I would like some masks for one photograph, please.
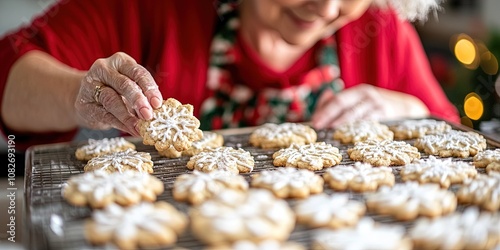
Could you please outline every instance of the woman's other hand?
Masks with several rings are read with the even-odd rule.
[[[131,57],[123,52],[118,52],[110,57],[96,60],[84,77],[81,81],[79,91],[74,105],[76,110],[77,122],[79,126],[87,127],[93,129],[106,129],[115,128],[137,136],[138,132],[136,128],[139,119],[151,119],[153,114],[153,109],[160,107],[162,103],[162,96],[151,74]]]
[[[318,129],[334,127],[344,123],[359,120],[393,120],[405,118],[421,118],[429,115],[429,111],[422,101],[415,97],[410,95],[373,86],[366,84],[361,84],[343,91],[337,94],[330,91],[324,93],[320,98],[312,119],[313,126]]]

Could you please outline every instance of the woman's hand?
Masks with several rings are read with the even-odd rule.
[[[380,88],[367,84],[363,84],[345,90],[340,93],[336,94],[330,91],[324,93],[320,98],[317,106],[312,118],[312,125],[318,129],[334,127],[344,123],[359,120],[392,120],[406,118],[421,118],[429,115],[429,111],[425,105],[417,98],[407,94]]]
[[[81,81],[79,92],[75,102],[75,106],[78,125],[94,129],[105,129],[116,128],[136,136],[138,135],[138,131],[136,127],[139,119],[151,119],[153,114],[152,110],[161,106],[162,102],[162,96],[152,76],[145,68],[141,66],[130,56],[122,52],[118,52],[108,58],[100,59],[96,60],[84,77]]]

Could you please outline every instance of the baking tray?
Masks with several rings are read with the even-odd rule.
[[[83,172],[84,163],[76,159],[74,153],[80,145],[75,143],[65,143],[36,146],[29,149],[26,154],[25,187],[25,241],[27,249],[109,249],[110,245],[98,247],[90,245],[84,240],[83,229],[84,221],[91,216],[91,209],[87,207],[76,207],[69,204],[62,198],[61,191],[63,184],[72,176]],[[178,159],[169,159],[159,156],[153,146],[144,146],[139,138],[126,138],[136,145],[138,151],[150,152],[154,165],[154,175],[164,182],[165,192],[159,196],[158,200],[170,202],[178,209],[186,213],[190,207],[186,204],[175,201],[172,195],[173,182],[178,175],[191,172],[185,166],[190,157],[182,157]],[[244,175],[249,181],[251,174],[267,169],[275,168],[272,163],[272,154],[277,150],[268,150],[252,147],[248,142],[250,130],[246,129],[221,130],[225,140],[224,145],[244,149],[250,152],[255,160],[254,172]],[[337,147],[342,151],[343,161],[338,165],[350,165],[354,163],[347,155],[347,148],[352,145],[343,145],[332,138],[333,130],[318,130],[318,141],[324,141]],[[201,249],[205,246],[193,236],[188,228],[179,238],[177,243],[167,249]],[[290,237],[291,241],[299,242],[309,249],[313,230],[297,224]],[[402,225],[407,229],[411,228],[414,222],[399,222],[388,216],[383,216],[367,213],[366,215],[379,222]],[[499,142],[485,136],[490,149],[500,147]],[[351,199],[363,201],[363,195],[358,193],[350,192],[339,192],[348,193]],[[393,167],[393,172],[396,176],[396,182],[402,182],[399,173],[401,167]],[[455,130],[473,131],[463,126],[450,124]],[[335,192],[325,185],[324,192],[331,193]],[[456,191],[459,185],[452,185],[449,190]],[[454,160],[472,161],[471,157],[463,159],[454,158]],[[460,204],[456,210],[463,211],[465,206]],[[425,153],[421,153],[422,159],[429,157]],[[288,199],[291,206],[296,200]],[[415,140],[406,140],[412,145]],[[484,169],[478,169],[479,173],[484,173]],[[320,175],[325,171],[315,171]]]

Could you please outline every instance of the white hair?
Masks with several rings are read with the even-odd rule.
[[[435,11],[440,9],[440,4],[444,0],[375,0],[376,3],[381,6],[385,6],[390,5],[398,14],[402,18],[411,21],[422,20],[426,20],[429,12],[437,13]]]

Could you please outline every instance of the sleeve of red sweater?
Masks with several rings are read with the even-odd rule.
[[[68,66],[81,70],[88,70],[96,59],[108,57],[119,51],[127,53],[148,69],[155,75],[165,79],[156,79],[162,91],[169,91],[164,96],[182,97],[176,95],[178,86],[174,87],[181,77],[177,71],[171,70],[179,65],[185,61],[191,62],[197,55],[191,55],[194,47],[205,48],[204,44],[211,40],[207,35],[211,31],[215,15],[215,9],[212,0],[169,0],[165,1],[147,0],[126,1],[120,0],[61,0],[35,19],[30,24],[0,38],[0,59],[2,63],[0,70],[0,103],[2,103],[5,86],[10,69],[19,58],[30,51],[37,50],[47,53]],[[7,128],[2,120],[0,126],[3,135],[15,134],[16,138],[16,148],[23,150],[31,145],[70,141],[77,131],[39,133],[35,134],[21,133]],[[161,59],[165,54],[168,60]]]
[[[358,20],[347,25],[338,32],[339,59],[342,71],[342,77],[348,88],[362,83],[366,83],[416,96],[429,108],[431,115],[453,122],[459,123],[458,111],[447,98],[442,88],[433,75],[427,58],[415,29],[408,22],[402,21],[390,10],[370,9]]]

